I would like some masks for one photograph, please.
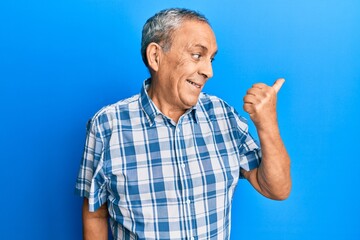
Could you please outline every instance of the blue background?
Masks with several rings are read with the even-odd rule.
[[[140,33],[145,20],[161,9],[169,7],[185,7],[201,11],[209,18],[217,37],[219,52],[214,63],[214,77],[208,83],[204,91],[220,96],[248,117],[242,110],[242,97],[253,83],[260,82],[272,84],[277,77],[285,77],[287,81],[279,93],[278,113],[281,133],[292,159],[293,190],[288,200],[281,202],[269,200],[261,196],[245,181],[240,182],[235,193],[232,215],[232,239],[360,239],[359,151],[360,81],[360,0],[306,0],[300,1],[232,0],[134,1],[108,0],[16,1],[0,1],[0,80],[1,132],[0,137],[1,157],[0,239],[81,239],[81,199],[74,194],[74,186],[84,143],[86,121],[101,107],[139,92],[142,82],[148,75],[140,56]]]

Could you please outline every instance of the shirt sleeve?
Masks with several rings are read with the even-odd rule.
[[[247,133],[243,143],[241,144],[239,148],[240,154],[240,167],[245,170],[248,171],[259,167],[261,160],[262,155],[261,153],[261,149],[259,145],[256,140],[252,137],[250,133]],[[241,177],[243,177],[242,175],[241,173]]]
[[[96,119],[93,119],[88,121],[87,128],[87,132],[85,145],[82,159],[76,183],[75,192],[82,197],[88,198],[89,202],[89,211],[94,212],[106,202],[107,198],[107,192],[106,187],[107,183],[107,179],[104,173],[104,142],[99,129]]]
[[[247,121],[246,119],[238,115],[236,111],[235,112],[236,118],[238,131],[240,140],[238,146],[239,151],[240,155],[240,168],[245,169],[243,170],[249,171],[258,167],[259,167],[261,161],[262,155],[260,145],[252,136],[248,130],[248,126]],[[243,178],[242,174],[240,174],[240,177]]]

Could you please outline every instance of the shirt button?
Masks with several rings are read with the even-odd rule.
[[[181,129],[180,131],[180,128],[177,128],[177,132],[180,133]]]
[[[196,238],[192,237],[189,239],[193,240]]]
[[[192,202],[188,199],[186,202],[188,205]]]
[[[184,170],[185,168],[185,164],[182,164],[181,166]]]

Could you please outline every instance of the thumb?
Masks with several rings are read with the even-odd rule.
[[[284,78],[280,78],[276,80],[272,87],[276,92],[277,93],[278,93],[285,81],[285,80]]]

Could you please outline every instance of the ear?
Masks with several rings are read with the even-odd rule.
[[[154,71],[157,72],[159,68],[160,62],[160,58],[162,51],[161,47],[157,43],[151,42],[147,47],[146,51],[146,55],[149,67]]]

